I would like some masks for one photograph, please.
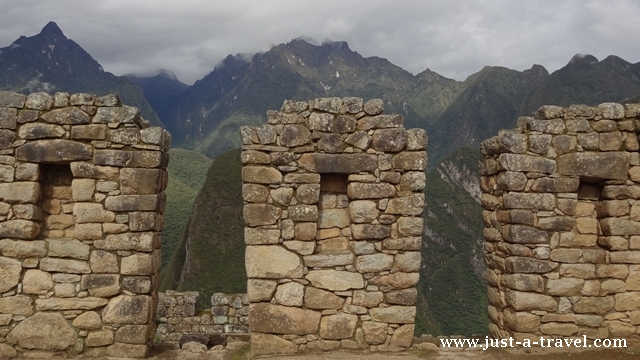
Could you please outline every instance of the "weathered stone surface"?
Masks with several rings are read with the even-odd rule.
[[[159,267],[159,263],[154,254],[137,253],[132,255],[121,258],[121,273],[125,275],[152,275]]]
[[[523,292],[511,290],[506,292],[506,300],[507,304],[517,311],[543,310],[544,311],[556,311],[558,307],[558,303],[551,296],[539,294]]]
[[[275,291],[276,291],[277,283],[278,282],[270,280],[254,279],[248,279],[247,288],[248,298],[250,302],[269,301],[272,297]]]
[[[35,303],[37,311],[48,311],[53,310],[57,311],[64,310],[91,310],[102,307],[107,304],[107,300],[102,298],[93,297],[77,298],[59,298],[53,297],[46,299],[37,299]]]
[[[427,134],[425,130],[418,128],[406,130],[407,134],[407,141],[406,150],[425,150],[427,146],[428,140]]]
[[[353,182],[348,184],[347,189],[347,193],[350,199],[376,199],[383,198],[394,197],[396,193],[395,188],[393,185],[386,183],[361,183]]]
[[[637,264],[640,264],[640,251],[619,251],[617,252],[610,252],[610,261],[613,263]]]
[[[356,269],[361,273],[374,273],[383,271],[390,270],[393,265],[394,261],[394,257],[392,255],[384,254],[373,254],[369,255],[364,255],[358,256],[356,263]]]
[[[364,104],[364,110],[367,115],[376,115],[382,113],[384,109],[384,104],[383,100],[379,99],[371,99]]]
[[[575,296],[579,295],[584,285],[584,279],[568,278],[562,278],[560,279],[549,279],[547,283],[547,290],[549,295],[556,296]]]
[[[31,349],[46,350],[50,351],[55,350],[64,350],[76,343],[77,334],[60,313],[46,313],[40,312],[21,322],[7,334],[7,342],[18,345],[24,348]]]
[[[383,225],[361,224],[352,224],[351,227],[352,235],[354,239],[371,240],[380,239],[384,239],[390,236],[391,232],[390,227]]]
[[[351,338],[353,336],[358,320],[358,316],[349,314],[341,313],[322,317],[320,324],[320,336],[324,339],[330,339],[334,340]]]
[[[113,331],[109,330],[105,330],[99,331],[89,333],[85,340],[85,346],[90,347],[94,347],[110,345],[114,342],[114,336]]]
[[[420,252],[414,251],[416,252],[407,252],[400,254],[395,255],[394,260],[394,269],[404,272],[415,272],[419,271],[421,262],[421,256]]]
[[[296,282],[290,282],[279,285],[277,289],[275,294],[275,298],[278,304],[288,306],[296,306],[301,307],[303,303],[304,291],[304,285]]]
[[[392,238],[388,238],[383,240],[383,247],[388,250],[421,250],[422,238],[418,236],[415,237],[410,237],[398,238],[394,239]]]
[[[42,119],[52,124],[65,125],[73,125],[90,124],[90,118],[88,114],[81,110],[77,107],[66,107],[61,109],[56,109],[43,114]]]
[[[54,139],[56,140],[39,140],[27,143],[17,148],[16,153],[16,159],[23,161],[37,163],[48,163],[65,162],[91,159],[92,155],[92,151],[91,146],[70,140]]]
[[[124,295],[120,295],[120,296],[110,299],[102,314],[102,319],[104,323],[111,324],[146,324],[149,319],[151,308],[151,300],[149,296],[139,295],[134,296]]]
[[[419,171],[423,171],[426,169],[428,158],[426,153],[422,151],[415,152],[413,151],[406,151],[393,156],[392,160],[392,164],[395,169],[408,171],[410,170]]]
[[[288,206],[293,196],[294,190],[291,188],[282,187],[270,190],[269,193],[271,197],[276,203],[284,206]],[[250,183],[245,185],[251,185]],[[313,184],[316,185],[318,184]]]
[[[343,271],[331,270],[312,270],[307,274],[306,279],[310,281],[314,287],[335,291],[343,291],[351,289],[360,289],[364,287],[364,280],[361,274]]]
[[[354,257],[353,253],[349,252],[341,253],[331,253],[323,253],[311,255],[304,256],[304,260],[305,266],[310,267],[331,267],[352,264]]]
[[[120,234],[108,235],[102,240],[97,240],[94,244],[96,248],[103,250],[131,250],[147,252],[152,252],[158,242],[159,242],[158,235],[152,232],[139,232],[135,233],[129,232]]]
[[[151,278],[147,276],[124,276],[122,283],[122,288],[136,294],[146,294],[150,293],[151,289]]]
[[[633,235],[640,234],[640,222],[638,222],[620,218],[606,218],[600,220],[600,224],[603,232],[606,235]]]
[[[62,240],[52,239],[48,240],[49,246],[49,250],[48,255],[54,257],[68,257],[83,260],[88,260],[89,256],[89,251],[90,247],[86,245],[75,239],[68,239]]]
[[[403,325],[396,329],[393,334],[391,338],[390,347],[402,347],[407,348],[411,346],[414,338],[415,325],[411,324],[406,324],[408,325]]]
[[[342,139],[341,135],[336,133],[330,133],[328,134],[322,134],[319,139],[317,143],[318,149],[326,153],[342,153],[346,146]]]
[[[320,191],[320,184],[302,184],[297,187],[296,193],[296,198],[299,203],[306,204],[314,204],[318,203],[319,199]]]
[[[353,146],[359,149],[363,150],[368,148],[371,138],[365,131],[357,131],[351,134],[345,139],[345,143]]]
[[[419,277],[419,273],[395,273],[393,274],[377,276],[369,280],[368,283],[372,285],[378,285],[378,286],[390,289],[405,289],[414,286],[418,283]]]
[[[400,217],[397,221],[398,230],[401,235],[408,236],[419,236],[422,234],[422,230],[424,222],[424,219],[420,217]]]
[[[572,308],[575,313],[596,314],[603,315],[607,313],[614,308],[614,299],[610,296],[605,297],[583,297],[574,304]]]
[[[58,272],[78,274],[85,274],[91,272],[88,262],[75,260],[52,258],[47,257],[40,260],[40,269],[51,272]]]
[[[423,211],[425,197],[423,193],[409,195],[407,196],[389,199],[385,213],[389,214],[404,215],[421,215]]]
[[[370,309],[370,316],[374,321],[379,322],[401,324],[414,323],[416,311],[416,306],[391,306],[386,308],[374,308]]]
[[[392,115],[380,115],[374,116],[364,117],[358,120],[357,126],[358,130],[366,130],[388,128],[396,128],[402,126],[404,120],[401,114],[394,114]],[[374,115],[373,113],[368,115]],[[366,102],[365,105],[366,108]]]
[[[544,244],[549,243],[550,239],[549,235],[547,232],[531,226],[521,225],[511,225],[503,227],[503,229],[506,233],[506,240],[512,243],[527,244]]]
[[[36,139],[55,138],[59,138],[65,135],[66,131],[62,126],[39,123],[29,123],[21,126],[18,134],[20,138],[25,139]]]
[[[100,316],[97,312],[93,311],[89,311],[82,314],[75,318],[73,322],[73,326],[81,329],[90,330],[95,330],[100,329],[102,325],[102,321]]]
[[[282,210],[278,207],[267,204],[248,204],[243,207],[243,216],[245,223],[249,226],[253,226],[268,225],[275,224],[280,217]]]
[[[299,335],[312,334],[318,331],[321,316],[319,312],[292,307],[288,307],[266,303],[261,303],[253,304],[249,304],[249,324],[252,332],[279,334]]]
[[[296,223],[294,229],[295,239],[305,241],[309,241],[314,240],[316,236],[317,226],[316,222],[304,222],[300,223]]]
[[[257,333],[253,333],[250,340],[251,348],[251,354],[255,356],[279,354],[295,354],[298,350],[298,346],[280,337],[274,335]]]
[[[289,214],[289,218],[294,221],[306,221],[304,222],[314,221],[318,220],[318,209],[316,205],[298,205],[294,206],[289,206],[287,209]]]
[[[0,293],[7,292],[15,286],[20,282],[20,277],[22,269],[22,263],[17,260],[5,257],[0,257]]]
[[[243,182],[262,184],[280,184],[282,180],[282,174],[277,170],[271,167],[261,166],[245,166],[242,170],[242,178]]]
[[[92,223],[111,222],[115,219],[115,215],[112,211],[107,211],[103,208],[101,204],[93,203],[74,203],[73,213],[76,223]]]
[[[384,297],[389,304],[403,305],[408,306],[415,305],[417,300],[417,289],[413,288],[406,289],[390,291],[384,294]],[[354,304],[355,302],[355,293],[354,295]]]
[[[341,308],[345,300],[331,292],[319,289],[312,287],[307,287],[304,296],[304,306],[309,309],[321,310],[330,309],[337,309]]]
[[[318,212],[318,228],[323,229],[333,228],[335,227],[342,228],[346,227],[350,224],[349,209],[325,209]]]
[[[362,171],[373,172],[377,167],[377,157],[370,154],[333,154],[307,153],[302,155],[298,162],[300,167],[308,171],[320,173],[356,174]]]
[[[246,245],[257,245],[276,244],[279,242],[280,234],[280,229],[273,229],[253,228],[245,227],[244,237]]]
[[[90,296],[102,297],[107,298],[120,293],[120,285],[119,283],[120,275],[114,274],[91,274],[87,275],[82,275],[81,288],[89,291]]]
[[[138,358],[143,358],[147,357],[148,353],[148,345],[140,345],[121,343],[117,342],[107,347],[106,355],[110,357],[123,358],[129,358],[133,357]]]
[[[502,168],[509,171],[530,172],[536,172],[549,174],[553,174],[556,170],[556,163],[552,160],[536,156],[521,154],[513,154],[503,153],[498,158],[498,162]]]
[[[385,342],[387,337],[387,324],[370,321],[362,321],[362,327],[364,334],[365,339],[368,344],[381,344]]]
[[[119,328],[116,332],[115,337],[115,341],[131,344],[145,344],[149,337],[149,333],[150,327],[147,325],[124,325]]]
[[[625,292],[621,293],[615,294],[615,309],[618,311],[631,311],[640,310],[640,292]]]
[[[507,258],[505,262],[506,267],[509,272],[516,273],[546,273],[551,271],[555,269],[558,265],[557,263],[549,261],[536,259],[527,257],[517,257],[513,256]]]
[[[303,266],[301,260],[296,254],[276,245],[269,245],[265,246],[247,246],[245,254],[245,264],[248,278],[298,278],[302,277]]]
[[[569,175],[589,177],[601,179],[624,180],[627,178],[627,171],[629,167],[629,158],[628,154],[622,152],[590,153],[582,152],[584,153],[572,153],[559,156],[557,160],[558,168],[558,172],[563,175]]]
[[[514,192],[509,192],[503,196],[504,208],[511,209],[525,209],[548,210],[553,210],[555,207],[555,196],[552,194],[537,194]]]
[[[242,195],[244,200],[249,202],[258,203],[266,203],[269,195],[269,189],[265,186],[254,184],[243,184],[242,191]]]
[[[391,152],[393,153],[401,151],[405,148],[407,141],[407,134],[405,130],[401,128],[394,128],[390,129],[384,129],[376,130],[373,135],[372,142],[372,147],[376,150],[386,152]]]
[[[25,272],[23,283],[23,293],[28,294],[42,295],[46,295],[49,290],[53,288],[53,284],[52,277],[50,273],[35,269],[30,269]]]
[[[26,96],[25,95],[10,91],[0,91],[0,106],[5,107],[23,108],[26,100]]]
[[[15,134],[13,131],[7,130],[0,130],[0,150],[3,150],[9,147],[14,142],[15,138]]]
[[[10,203],[37,203],[40,198],[41,187],[39,183],[35,182],[14,182],[12,183],[0,183],[0,199]]]
[[[4,343],[0,344],[0,358],[5,359],[13,358],[17,356],[17,351],[11,346]]]
[[[16,296],[0,297],[0,314],[11,314],[16,315],[31,316],[34,311],[33,301],[30,297],[23,295],[14,295]]]
[[[370,223],[378,217],[379,212],[377,208],[377,204],[373,201],[361,200],[350,202],[348,209],[351,221],[358,223]]]
[[[289,125],[284,125],[283,129],[280,133],[280,141],[282,146],[290,147],[301,146],[306,144],[311,141],[311,132],[306,127],[302,125],[292,124],[287,124]]]

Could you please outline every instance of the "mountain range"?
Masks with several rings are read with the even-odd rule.
[[[566,106],[575,103],[594,105],[603,102],[640,102],[640,63],[633,64],[613,55],[600,61],[591,55],[576,55],[562,68],[551,73],[538,64],[522,72],[498,66],[487,66],[463,81],[446,78],[428,69],[414,75],[382,58],[362,56],[349,48],[347,42],[330,42],[314,45],[300,38],[255,55],[229,55],[208,74],[189,87],[166,69],[149,76],[136,75],[116,76],[103,70],[99,63],[51,22],[38,35],[20,38],[0,51],[0,90],[66,92],[118,93],[126,104],[140,107],[146,119],[171,131],[173,137],[163,236],[162,289],[197,290],[203,292],[199,299],[207,299],[212,292],[244,292],[246,284],[243,263],[243,227],[239,151],[239,126],[264,124],[266,110],[279,109],[284,99],[304,100],[332,96],[357,96],[365,99],[380,98],[384,100],[386,113],[402,113],[407,128],[418,127],[426,129],[429,135],[425,220],[418,314],[416,321],[417,333],[446,334],[483,334],[487,332],[487,323],[481,212],[479,201],[478,169],[479,143],[504,128],[513,128],[518,116],[531,115],[540,105],[551,104]]]

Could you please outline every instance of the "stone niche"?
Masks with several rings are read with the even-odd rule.
[[[383,115],[383,100],[371,100],[365,103],[359,98],[324,98],[308,101],[285,101],[280,111],[267,111],[267,125],[241,128],[242,139],[243,187],[246,253],[245,260],[248,279],[249,317],[252,351],[256,355],[297,352],[302,350],[363,349],[382,351],[409,347],[413,339],[421,242],[423,218],[427,136],[423,129],[404,130],[402,115]]]
[[[11,92],[0,92],[0,295],[0,358],[18,356],[41,358],[54,353],[88,356],[141,357],[147,356],[154,331],[162,228],[170,135],[160,127],[149,127],[136,108],[123,106],[116,95],[97,96],[90,94],[34,93],[27,96]]]
[[[573,105],[567,108],[543,105],[532,118],[519,118],[517,127],[486,140],[481,145],[482,156],[480,164],[485,247],[486,253],[490,327],[491,335],[498,338],[514,337],[519,341],[528,338],[537,339],[541,337],[638,338],[640,333],[640,164],[638,134],[640,127],[640,104],[626,104],[605,103],[595,107]]]

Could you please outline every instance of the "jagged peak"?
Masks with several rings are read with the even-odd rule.
[[[51,21],[45,25],[41,31],[40,34],[44,34],[64,37],[64,33],[62,31],[54,21]]]
[[[579,53],[575,55],[574,55],[569,62],[568,65],[573,64],[578,64],[578,63],[591,65],[596,64],[600,61],[594,56],[590,54],[583,54]]]

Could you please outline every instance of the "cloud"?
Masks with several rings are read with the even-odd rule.
[[[42,1],[37,0],[4,0],[1,18],[0,46],[6,46],[20,36],[37,34],[48,21],[56,21],[66,35],[77,42],[102,64],[105,69],[119,75],[132,72],[147,72],[162,68],[174,71],[181,80],[191,83],[205,75],[229,54],[267,51],[271,45],[287,42],[303,35],[321,42],[327,38],[337,41],[347,41],[352,49],[365,56],[383,57],[411,72],[417,73],[428,68],[443,75],[461,80],[487,65],[498,65],[521,70],[540,63],[552,71],[564,65],[577,53],[590,53],[601,59],[612,53],[632,62],[640,61],[640,48],[631,45],[640,43],[640,32],[635,31],[635,19],[640,18],[640,5],[630,0],[610,1],[603,0],[550,2],[541,0],[520,1],[500,0],[485,0],[474,2],[459,0],[440,1],[328,0],[321,2],[290,0],[259,1],[255,0],[218,1],[194,0],[115,0],[96,2],[77,0]]]

